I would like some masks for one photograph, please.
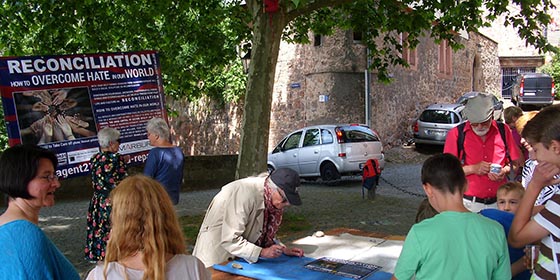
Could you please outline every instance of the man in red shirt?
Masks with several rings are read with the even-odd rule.
[[[493,111],[492,95],[481,93],[468,100],[463,114],[467,121],[463,129],[464,134],[463,149],[459,155],[457,140],[459,135],[457,126],[449,131],[447,136],[443,152],[455,155],[462,161],[463,167],[468,183],[468,188],[463,197],[463,202],[466,208],[473,212],[478,212],[483,209],[490,208],[497,208],[496,201],[497,188],[507,182],[507,175],[510,171],[511,166],[506,155],[506,148],[499,131],[497,123],[493,118]],[[504,124],[506,142],[511,159],[515,163],[518,159],[520,153],[512,136],[511,128]],[[491,164],[499,164],[502,169],[496,173],[491,172]]]

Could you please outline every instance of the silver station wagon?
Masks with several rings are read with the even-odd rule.
[[[444,145],[449,130],[465,121],[462,116],[462,112],[465,106],[461,104],[432,104],[425,108],[413,126],[413,132],[416,148],[422,148],[422,145],[428,144],[429,145]]]
[[[290,168],[298,172],[301,178],[313,180],[320,177],[324,181],[330,181],[338,179],[343,175],[360,174],[366,161],[372,158],[378,159],[381,168],[384,167],[385,162],[382,144],[378,135],[366,126],[357,124],[346,124],[344,125],[319,125],[306,127],[293,132],[284,137],[268,156],[268,170],[271,171],[278,168]]]

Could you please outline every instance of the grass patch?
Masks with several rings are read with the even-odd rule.
[[[289,241],[308,235],[309,231],[313,228],[310,222],[301,214],[288,213],[284,212],[283,216],[282,223],[277,234],[278,238]],[[179,221],[184,233],[187,244],[194,245],[201,225],[204,217],[204,215],[197,215],[193,216],[187,216],[179,217]]]
[[[204,215],[200,214],[202,215],[189,216],[185,216],[179,217],[179,221],[181,226],[183,230],[187,245],[188,244],[190,244],[194,246],[198,233],[204,217]]]

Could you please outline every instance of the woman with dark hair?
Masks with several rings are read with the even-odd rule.
[[[54,193],[61,186],[56,174],[57,158],[52,152],[34,145],[19,145],[5,150],[0,156],[0,191],[8,196],[8,206],[6,210],[0,217],[0,247],[3,251],[0,255],[0,279],[80,279],[78,274],[72,265],[66,258],[55,246],[37,225],[39,220],[39,213],[42,207],[54,206]]]
[[[194,256],[186,255],[186,244],[173,205],[162,185],[150,177],[138,174],[125,179],[111,192],[112,210],[111,214],[112,226],[110,238],[107,245],[107,252],[104,265],[98,264],[88,275],[87,280],[142,279],[165,279],[169,280],[178,279],[184,280],[193,279],[211,279],[210,272],[204,267],[203,263]]]

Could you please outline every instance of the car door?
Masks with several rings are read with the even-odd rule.
[[[535,98],[537,103],[540,104],[547,104],[552,103],[553,99],[553,97],[551,93],[553,84],[553,81],[551,77],[547,75],[542,75],[535,79],[537,80],[536,87],[536,94]]]
[[[321,154],[321,147],[320,138],[321,140],[320,130],[316,128],[307,129],[304,133],[302,146],[299,150],[299,162],[300,176],[311,176],[318,175],[318,164],[319,158]]]
[[[281,168],[289,168],[294,170],[299,173],[299,167],[298,163],[299,157],[298,158],[299,146],[300,142],[303,131],[296,131],[285,138],[273,151],[269,156],[269,160],[273,162],[276,169]]]

